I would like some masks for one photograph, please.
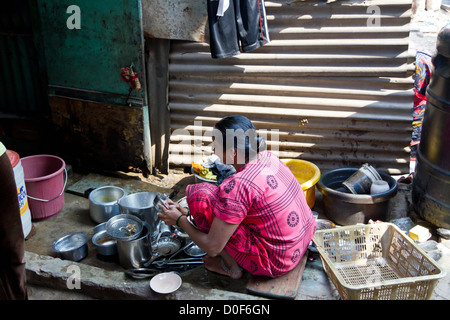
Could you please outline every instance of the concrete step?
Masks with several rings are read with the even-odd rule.
[[[211,289],[191,281],[192,273],[182,273],[183,284],[177,291],[169,295],[162,295],[155,292],[149,287],[149,279],[138,280],[127,277],[123,271],[113,271],[85,264],[81,262],[75,262],[38,254],[26,251],[25,255],[27,283],[31,288],[31,299],[37,299],[62,300],[66,299],[85,300],[97,299],[106,300],[152,300],[165,299],[184,300],[188,299],[201,300],[217,299],[222,300],[257,300],[264,299],[252,295],[220,289]]]

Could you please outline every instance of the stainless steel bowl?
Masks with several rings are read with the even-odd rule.
[[[188,256],[195,257],[201,257],[207,254],[206,253],[206,252],[201,249],[198,245],[194,244],[188,247],[183,250]]]
[[[79,233],[72,233],[64,236],[55,241],[52,246],[53,250],[58,253],[61,258],[66,260],[79,261],[86,257],[88,252],[88,247],[87,243],[90,237],[85,233],[77,232]]]
[[[117,202],[127,194],[122,188],[114,186],[105,186],[96,189],[92,191],[89,195],[89,206],[90,216],[93,221],[97,223],[102,223],[108,221],[112,217],[119,214],[120,210]]]
[[[97,225],[93,228],[94,234],[95,234],[101,231],[106,230],[106,228],[107,222],[103,222],[105,223],[101,223]]]
[[[219,186],[219,184],[216,180],[212,180],[203,178],[199,175],[195,173],[194,169],[191,165],[191,172],[194,176],[196,185],[198,183],[207,182],[217,186]]]
[[[97,253],[104,256],[108,256],[115,255],[117,252],[117,241],[109,236],[106,231],[107,230],[102,230],[98,232],[92,237],[92,242],[96,248],[97,249]]]

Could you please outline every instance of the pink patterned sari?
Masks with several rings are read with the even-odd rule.
[[[252,274],[268,276],[274,278],[282,275],[294,268],[305,253],[315,231],[316,223],[300,185],[287,166],[267,150],[258,154],[258,159],[249,163],[234,175],[224,180],[220,187],[207,183],[202,183],[188,186],[186,192],[189,209],[193,219],[198,228],[205,233],[209,232],[212,222],[215,217],[229,223],[239,225],[237,229],[228,242],[224,249],[235,259],[238,264]]]

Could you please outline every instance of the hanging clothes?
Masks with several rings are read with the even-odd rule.
[[[230,2],[230,0],[219,0],[219,3],[217,12],[217,16],[223,16],[224,12],[228,9]]]
[[[243,52],[249,52],[258,48],[270,42],[264,0],[207,0],[207,6],[210,36],[210,48],[212,58],[224,58],[233,56]]]

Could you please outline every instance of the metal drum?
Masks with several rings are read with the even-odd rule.
[[[449,73],[450,63],[450,26],[448,25],[439,32],[437,46],[437,53],[433,58],[434,69],[432,74],[430,83],[427,89],[427,104],[424,116],[421,139],[417,154],[417,164],[413,181],[412,200],[416,211],[427,221],[438,227],[450,229],[450,132],[450,77]]]

